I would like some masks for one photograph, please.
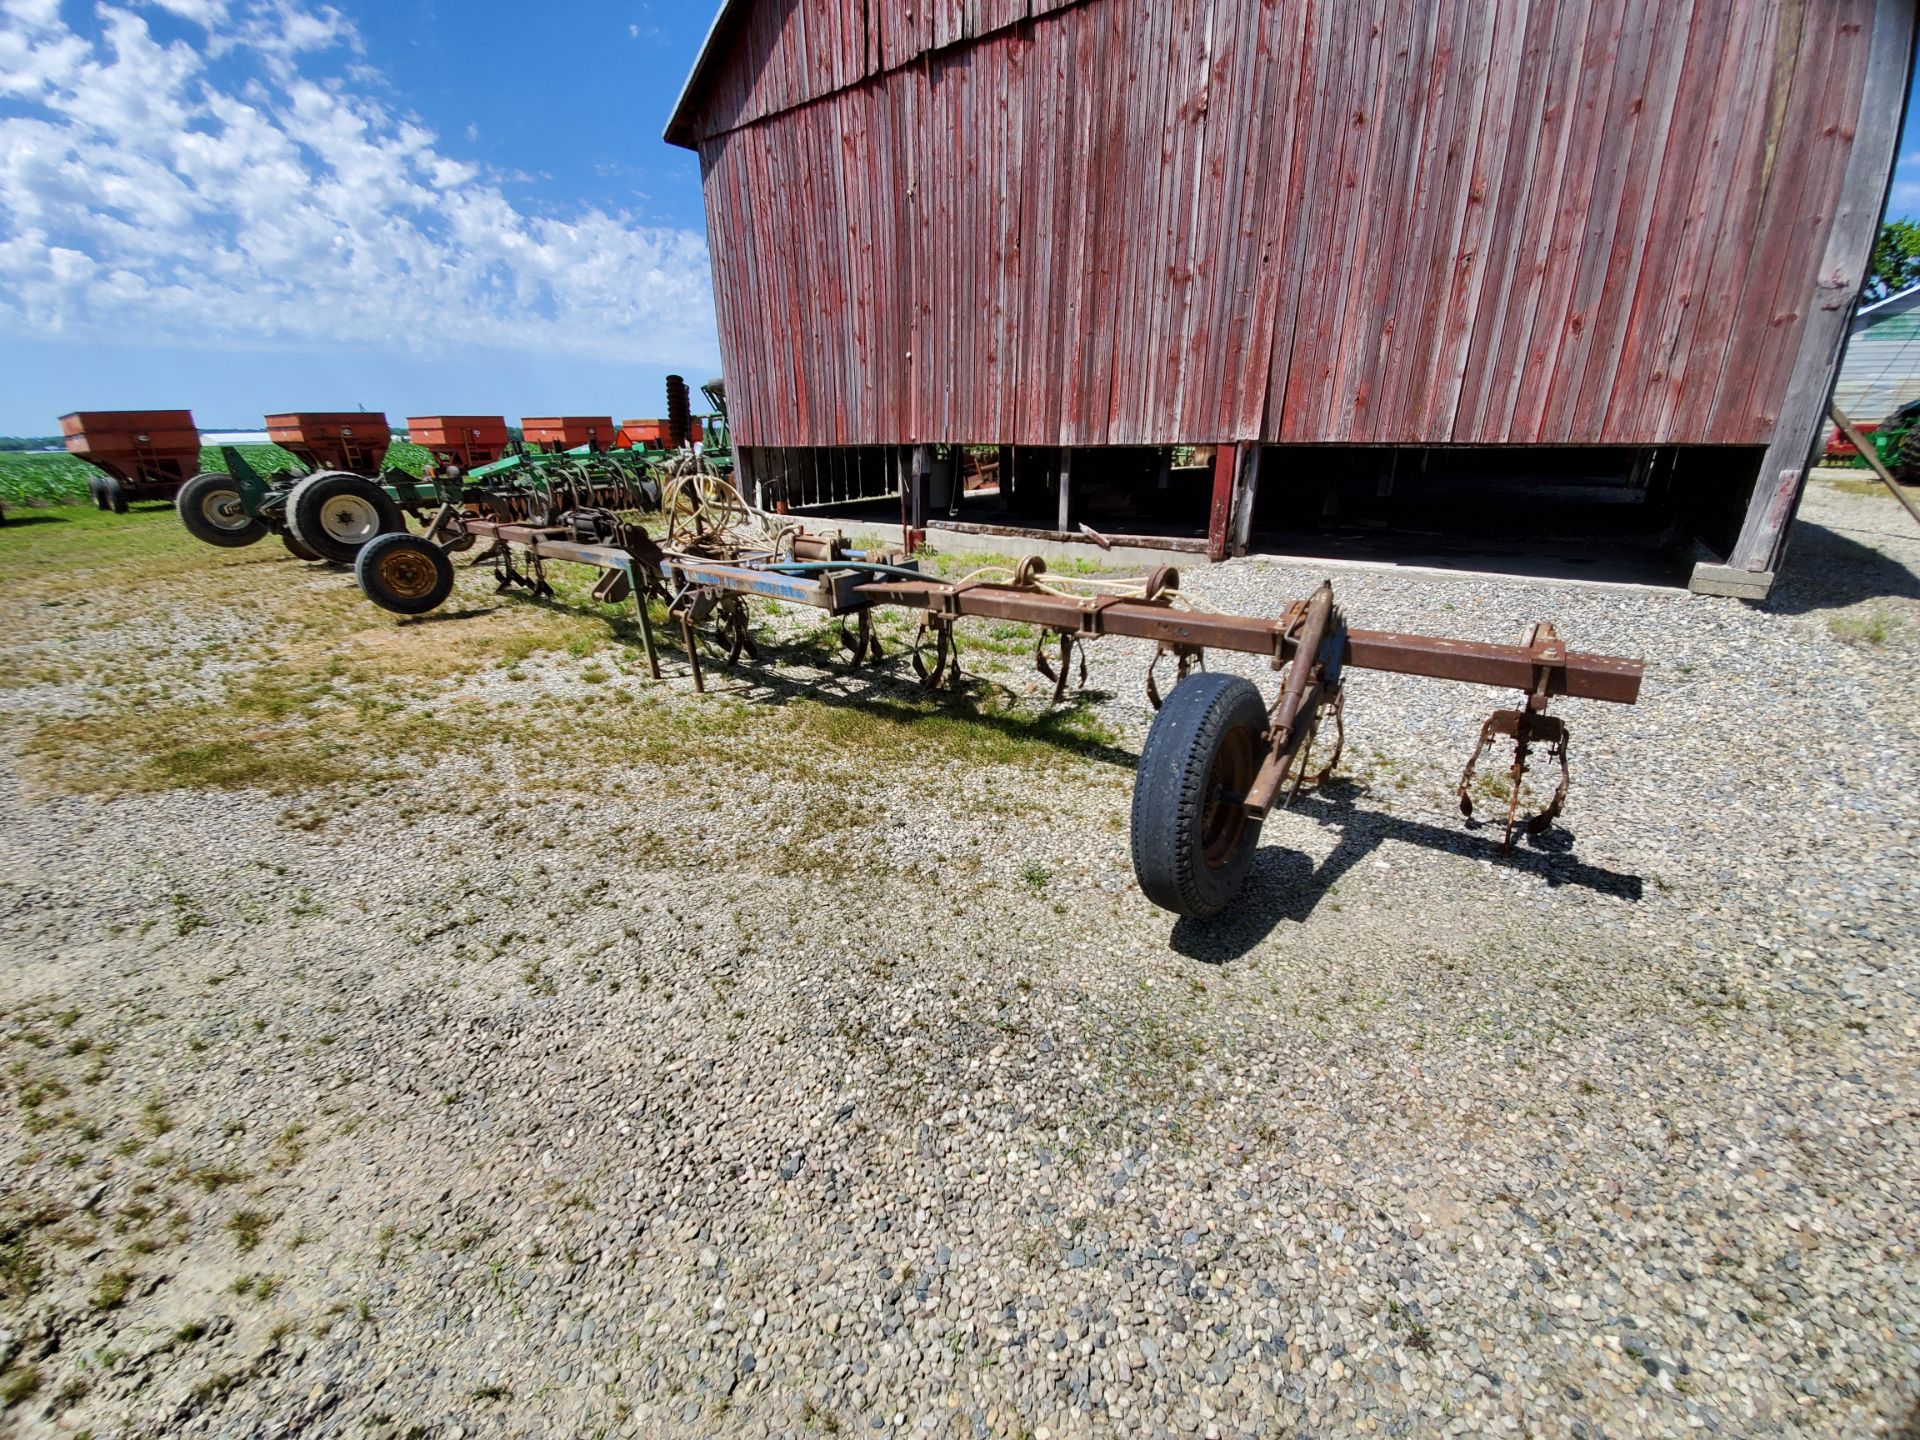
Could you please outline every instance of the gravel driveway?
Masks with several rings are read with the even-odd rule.
[[[455,618],[405,627],[279,554],[198,550],[158,515],[99,530],[79,576],[20,565],[43,530],[0,532],[0,713],[0,1426],[22,1435],[1337,1436],[1914,1435],[1920,1422],[1920,856],[1920,548],[1892,502],[1816,484],[1781,593],[1765,609],[1671,592],[1340,570],[1335,583],[1355,624],[1504,640],[1549,617],[1574,648],[1647,656],[1642,706],[1568,705],[1575,781],[1565,827],[1508,860],[1455,812],[1450,788],[1494,693],[1365,674],[1349,685],[1349,757],[1336,783],[1269,823],[1245,903],[1219,923],[1170,922],[1132,887],[1125,806],[1146,718],[1137,646],[1096,647],[1089,698],[1068,725],[1042,722],[1045,683],[989,636],[967,660],[999,689],[983,720],[907,709],[911,676],[853,679],[807,656],[798,615],[768,621],[791,663],[695,697],[670,651],[668,683],[647,685],[600,623],[463,584]],[[1317,573],[1249,560],[1188,575],[1200,604],[1276,615]]]

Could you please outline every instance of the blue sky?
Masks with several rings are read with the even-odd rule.
[[[334,6],[275,0],[0,0],[0,433],[50,433],[60,412],[82,408],[191,407],[203,424],[255,423],[268,410],[366,407],[390,413],[660,413],[669,370],[700,381],[719,369],[697,160],[658,138],[713,12],[706,0],[593,0],[546,8],[484,0],[402,0]]]
[[[699,381],[719,368],[696,160],[658,138],[714,10],[713,0],[582,0],[546,7],[481,0],[316,4],[303,0],[0,0],[0,433],[50,433],[68,409],[191,407],[203,424],[251,424],[269,410],[368,408],[389,413],[658,413],[668,370]],[[1920,219],[1920,104],[1903,138],[1892,212]]]

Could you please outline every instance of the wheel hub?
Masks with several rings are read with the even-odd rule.
[[[322,526],[330,539],[347,544],[363,543],[380,532],[380,522],[378,512],[372,504],[357,496],[341,496],[329,501],[323,509]]]
[[[208,523],[222,530],[243,530],[250,522],[250,517],[246,514],[241,497],[237,491],[220,490],[207,492],[202,498],[200,506],[201,513]]]
[[[1225,734],[1207,777],[1206,799],[1201,822],[1201,853],[1208,867],[1220,870],[1234,859],[1248,820],[1243,804],[1257,769],[1255,736],[1248,730],[1238,728]]]
[[[396,595],[409,600],[420,599],[431,592],[436,582],[435,568],[427,557],[402,551],[380,557],[379,575],[382,583]]]

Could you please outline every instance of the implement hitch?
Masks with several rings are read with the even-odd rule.
[[[788,518],[751,510],[723,477],[700,474],[670,483],[662,497],[667,532],[658,540],[639,524],[607,510],[572,510],[544,525],[500,523],[444,506],[425,536],[386,535],[367,546],[355,570],[366,594],[387,608],[414,615],[442,603],[452,588],[451,554],[490,541],[475,563],[495,561],[502,582],[546,592],[544,563],[559,560],[605,570],[595,597],[634,601],[652,677],[662,675],[647,600],[663,599],[687,652],[696,690],[706,689],[700,645],[711,644],[728,665],[756,659],[747,604],[755,596],[818,608],[834,618],[853,667],[885,663],[871,615],[882,605],[921,612],[920,633],[907,658],[926,689],[961,685],[957,626],[964,619],[1035,626],[1035,664],[1062,702],[1074,675],[1086,682],[1085,646],[1107,636],[1152,642],[1146,695],[1157,712],[1140,757],[1132,804],[1132,850],[1136,877],[1150,900],[1175,913],[1203,918],[1221,912],[1240,890],[1266,817],[1333,773],[1343,750],[1346,679],[1350,670],[1371,670],[1517,690],[1521,707],[1497,710],[1485,723],[1457,791],[1462,813],[1472,818],[1475,767],[1496,738],[1512,741],[1504,849],[1520,831],[1538,836],[1563,812],[1568,784],[1567,727],[1547,710],[1555,696],[1633,705],[1643,682],[1641,661],[1569,652],[1550,625],[1537,625],[1514,647],[1350,628],[1328,581],[1276,621],[1190,609],[1175,570],[1164,566],[1140,581],[1050,575],[1038,557],[950,581],[927,576],[911,558],[854,552],[839,535],[808,534]],[[1264,656],[1282,677],[1270,707],[1250,680],[1204,668],[1209,649]],[[1548,806],[1523,820],[1518,806],[1530,755],[1539,746],[1559,765],[1559,783]],[[1155,672],[1171,656],[1176,683],[1163,695]],[[1316,765],[1319,736],[1331,722],[1331,747]]]

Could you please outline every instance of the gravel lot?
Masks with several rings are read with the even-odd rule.
[[[1548,617],[1575,648],[1647,656],[1642,706],[1570,705],[1575,785],[1564,829],[1508,860],[1454,812],[1451,787],[1493,693],[1357,675],[1342,778],[1269,824],[1246,902],[1222,922],[1173,924],[1132,888],[1125,821],[1146,656],[1121,641],[1093,651],[1092,697],[1066,730],[1041,723],[1043,683],[1005,646],[967,659],[1014,694],[979,722],[897,710],[912,686],[798,664],[726,678],[738,699],[643,683],[598,621],[507,599],[469,576],[456,618],[405,627],[343,593],[349,581],[269,553],[205,551],[137,516],[78,578],[21,565],[60,525],[0,531],[0,713],[0,1432],[98,1435],[1410,1436],[1913,1435],[1920,1432],[1920,856],[1920,547],[1892,502],[1816,484],[1782,591],[1766,609],[1666,592],[1342,569],[1335,582],[1355,624],[1504,640]],[[1188,574],[1199,603],[1275,615],[1318,574],[1252,560]]]

